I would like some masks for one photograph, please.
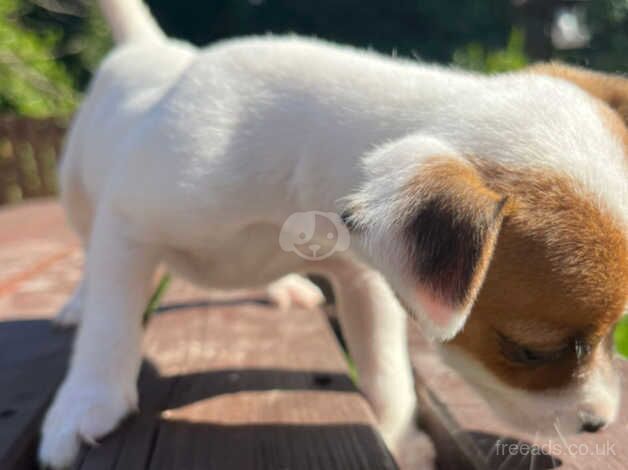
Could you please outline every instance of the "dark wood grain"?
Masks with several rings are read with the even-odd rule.
[[[71,343],[71,332],[54,329],[46,318],[51,316],[68,296],[78,275],[78,266],[75,259],[67,263],[77,241],[64,224],[62,212],[56,203],[49,201],[22,204],[0,210],[0,321],[0,361],[0,469],[35,469],[35,450],[42,416],[64,374]]]
[[[41,417],[65,371],[66,361],[69,352],[70,336],[66,333],[52,330],[49,321],[25,320],[27,321],[0,322],[0,469],[28,468],[35,464],[32,457],[25,456],[32,451],[38,434]]]
[[[121,429],[84,454],[79,468],[83,470],[143,468],[158,469],[327,469],[391,469],[396,467],[373,426],[373,417],[364,399],[358,394],[347,376],[343,357],[321,312],[292,311],[282,312],[267,307],[244,304],[240,306],[194,308],[158,315],[150,324],[146,340],[146,360],[141,377],[141,413],[127,420]]]
[[[394,469],[395,465],[374,428],[370,410],[347,376],[343,357],[321,312],[281,312],[271,308],[249,304],[185,309],[185,302],[179,302],[179,310],[158,315],[149,325],[145,344],[146,356],[140,379],[141,413],[126,420],[122,427],[93,448],[84,449],[76,467],[84,470],[149,468],[162,469],[226,468],[249,469],[304,468],[323,469]],[[71,338],[69,333],[56,330],[44,319],[0,323],[0,404],[0,442],[2,470],[34,468],[34,445],[43,412],[64,372]]]

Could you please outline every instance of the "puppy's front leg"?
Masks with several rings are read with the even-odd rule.
[[[407,345],[406,322],[406,313],[400,305],[390,287],[379,273],[351,261],[338,261],[333,262],[332,270],[330,274],[337,298],[339,319],[351,356],[355,363],[359,376],[359,386],[370,402],[378,420],[382,434],[388,445],[395,452],[399,451],[403,440],[414,432],[414,415],[416,407],[416,398]]]
[[[108,211],[99,214],[90,244],[88,260],[87,291],[84,316],[79,330],[69,371],[48,412],[43,427],[39,454],[40,462],[56,469],[69,466],[78,452],[81,440],[90,443],[112,430],[125,415],[136,407],[137,401],[136,381],[141,359],[141,315],[147,299],[150,282],[156,263],[156,249],[130,240],[124,233],[124,224]]]

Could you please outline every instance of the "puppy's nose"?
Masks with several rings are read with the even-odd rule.
[[[310,244],[309,247],[313,254],[316,255],[317,251],[322,247],[318,244]]]
[[[607,423],[604,419],[597,417],[588,415],[581,425],[581,432],[594,433],[601,429],[605,427]]]

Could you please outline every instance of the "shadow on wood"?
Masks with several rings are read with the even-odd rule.
[[[86,470],[101,469],[139,469],[236,468],[240,470],[255,469],[301,468],[331,470],[392,469],[397,468],[376,431],[368,423],[356,422],[321,424],[314,419],[310,424],[307,419],[309,394],[315,394],[319,399],[312,402],[312,407],[337,403],[333,400],[320,399],[319,392],[338,398],[347,395],[354,396],[356,390],[347,375],[323,370],[292,370],[263,368],[221,369],[162,376],[153,362],[144,360],[139,381],[141,412],[127,419],[121,427],[93,448],[84,448],[76,467]],[[46,319],[0,322],[0,466],[3,470],[36,469],[35,449],[42,416],[66,370],[73,333],[55,328]],[[247,398],[242,403],[261,401],[263,410],[267,401],[279,401],[284,408],[294,402],[300,411],[295,415],[301,422],[272,422],[272,409],[262,422],[222,422],[213,415],[204,419],[203,412],[194,414],[196,404],[210,402],[220,396]],[[182,417],[177,415],[177,409],[187,409]]]

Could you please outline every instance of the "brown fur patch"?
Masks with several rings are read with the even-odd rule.
[[[510,198],[493,258],[476,303],[464,329],[452,342],[466,351],[486,366],[503,381],[515,387],[536,390],[563,386],[582,375],[602,356],[609,356],[604,340],[623,311],[628,297],[628,247],[625,230],[602,208],[597,207],[591,198],[583,194],[564,177],[540,172],[510,170],[477,160],[477,167],[493,190]],[[565,347],[568,351],[559,360],[531,366],[511,361],[503,353],[500,335],[538,351],[555,351]]]
[[[501,221],[502,199],[498,194],[486,187],[477,171],[471,165],[446,157],[435,157],[421,167],[420,171],[404,188],[405,199],[415,202],[404,208],[405,214],[401,218],[408,221],[405,234],[412,251],[414,273],[422,286],[426,287],[435,297],[451,307],[465,306],[474,299],[483,280],[495,243]]]

